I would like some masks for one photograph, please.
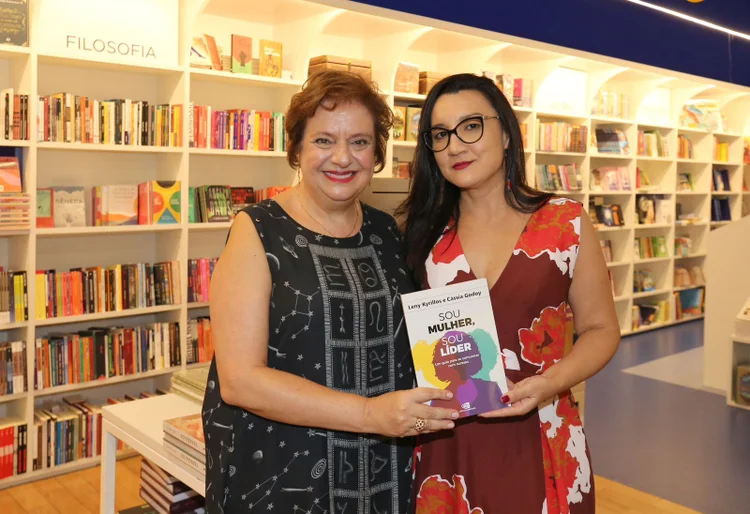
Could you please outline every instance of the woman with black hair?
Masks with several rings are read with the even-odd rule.
[[[421,436],[415,459],[415,490],[417,514],[432,512],[509,513],[593,513],[595,508],[594,475],[578,409],[569,389],[602,369],[615,353],[621,335],[605,263],[595,231],[581,203],[534,190],[526,182],[525,156],[519,124],[507,99],[490,79],[469,74],[449,76],[434,86],[423,105],[418,144],[413,164],[411,193],[397,213],[403,219],[408,263],[421,288],[433,288],[482,277],[487,279],[510,390],[502,401],[511,406],[457,422],[453,430]],[[578,340],[569,352],[564,349],[567,309],[572,310]]]

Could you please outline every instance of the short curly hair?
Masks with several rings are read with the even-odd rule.
[[[386,150],[389,134],[394,122],[394,114],[379,92],[376,85],[351,72],[332,70],[324,70],[309,76],[301,91],[293,96],[286,114],[285,125],[288,137],[287,144],[287,161],[292,168],[298,169],[306,122],[314,116],[318,107],[334,110],[339,103],[357,102],[363,105],[372,115],[375,132],[375,155],[376,171],[382,170],[385,164]]]

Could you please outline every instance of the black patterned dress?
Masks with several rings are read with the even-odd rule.
[[[271,200],[246,208],[265,246],[272,277],[272,292],[270,300],[268,366],[338,390],[370,397],[414,386],[413,367],[399,295],[414,289],[406,268],[398,228],[391,216],[363,204],[363,229],[353,237],[336,239],[315,233],[297,224],[276,201]],[[203,418],[206,441],[206,504],[208,513],[258,512],[288,514],[405,514],[410,512],[413,440],[322,430],[315,427],[293,426],[269,420],[222,401],[215,359],[211,364],[203,409]]]

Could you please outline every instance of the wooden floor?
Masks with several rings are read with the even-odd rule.
[[[0,514],[98,514],[100,467],[93,467],[88,469],[0,491]],[[699,514],[694,511],[635,490],[600,477],[596,477],[597,497],[597,514]],[[138,494],[140,462],[139,457],[119,460],[117,470],[116,506],[119,510],[143,504]]]

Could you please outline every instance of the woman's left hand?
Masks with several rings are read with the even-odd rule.
[[[512,404],[508,407],[483,413],[478,416],[488,418],[494,418],[518,416],[524,415],[548,400],[557,394],[557,385],[550,377],[543,375],[534,375],[523,380],[515,384],[508,379],[509,391],[502,399],[505,404]]]

